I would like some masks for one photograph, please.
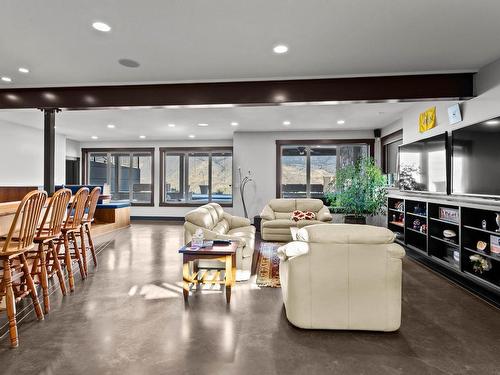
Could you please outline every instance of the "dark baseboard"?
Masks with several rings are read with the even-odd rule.
[[[179,222],[183,222],[185,221],[184,217],[180,216],[179,217],[169,216],[131,216],[131,220],[134,221],[168,221]]]
[[[411,258],[429,269],[437,273],[442,275],[452,282],[458,285],[488,303],[500,309],[500,295],[496,292],[480,285],[472,281],[458,273],[450,270],[433,261],[427,257],[410,248],[404,246],[407,254]]]

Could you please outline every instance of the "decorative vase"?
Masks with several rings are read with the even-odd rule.
[[[500,232],[500,213],[497,213],[496,216],[496,222],[498,227],[499,228],[495,231]]]
[[[360,224],[365,225],[366,223],[366,218],[365,216],[349,215],[345,215],[344,219],[344,223],[347,224]]]

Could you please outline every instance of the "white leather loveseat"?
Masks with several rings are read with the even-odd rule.
[[[278,251],[280,258],[280,279],[287,318],[295,326],[308,329],[332,329],[355,330],[392,331],[399,329],[401,322],[402,260],[405,254],[402,247],[394,243],[394,234],[386,228],[364,225],[331,224],[309,226],[298,230],[297,240],[281,247]]]
[[[208,203],[189,212],[185,215],[184,232],[184,239],[186,244],[191,241],[192,237],[198,228],[203,230],[205,240],[225,239],[238,240],[240,243],[236,254],[237,268],[239,271],[245,271],[249,278],[252,264],[252,259],[255,243],[255,228],[248,219],[241,217],[231,215],[226,213],[220,205],[216,203]]]
[[[310,225],[318,224],[332,221],[332,216],[327,208],[320,199],[288,199],[282,198],[280,199],[272,199],[264,208],[261,213],[261,235],[263,240],[268,241],[287,242],[292,240],[290,228],[294,227],[299,228]],[[296,210],[313,212],[315,215],[315,220],[302,220],[296,221],[292,220],[292,213]]]

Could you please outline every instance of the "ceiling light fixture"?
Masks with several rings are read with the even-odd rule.
[[[337,123],[338,124],[340,125],[345,124],[345,120],[338,120]]]
[[[109,32],[111,29],[111,27],[107,24],[103,22],[94,22],[92,25],[93,28],[99,31],[104,32]]]
[[[140,135],[139,137],[140,139],[144,139],[147,137],[144,135]]]
[[[291,124],[291,122],[287,120],[285,121],[283,121],[283,125],[286,126],[290,126]]]
[[[11,78],[6,76],[2,76],[1,79],[2,81],[7,82],[12,82],[12,79]]]
[[[173,123],[169,123],[167,126],[171,128],[174,128],[176,125]]]
[[[91,136],[91,139],[96,140],[100,137],[97,136]]]
[[[193,134],[191,134],[187,137],[191,138],[195,138],[195,135]]]
[[[231,126],[237,126],[240,124],[237,122],[231,122]]]
[[[18,70],[21,74],[22,73],[26,74],[30,72],[28,68],[23,67],[19,67]]]
[[[288,46],[287,46],[283,44],[279,44],[279,45],[274,46],[273,51],[275,54],[283,54],[287,52],[288,52]]]
[[[115,125],[113,124],[109,124],[108,123],[107,128],[112,129],[116,128],[115,127]]]
[[[208,124],[206,123],[199,123],[198,126],[201,127],[208,127]]]

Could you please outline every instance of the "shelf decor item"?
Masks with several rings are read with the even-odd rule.
[[[487,243],[483,241],[478,241],[476,247],[476,249],[479,251],[483,251],[484,253],[487,247]]]
[[[451,239],[456,237],[456,232],[452,230],[448,229],[447,229],[443,231],[443,236],[447,239]]]
[[[482,274],[490,270],[492,266],[490,261],[480,255],[476,254],[469,256],[469,258],[472,264],[472,268],[474,272],[481,275]]]
[[[490,235],[490,252],[497,255],[500,255],[500,236]]]
[[[439,219],[459,224],[459,210],[457,209],[445,207],[439,207]]]
[[[487,230],[487,222],[486,220],[482,220],[481,225],[481,226],[483,230]]]
[[[419,231],[420,231],[421,225],[421,223],[419,219],[415,219],[413,222],[413,229]]]

